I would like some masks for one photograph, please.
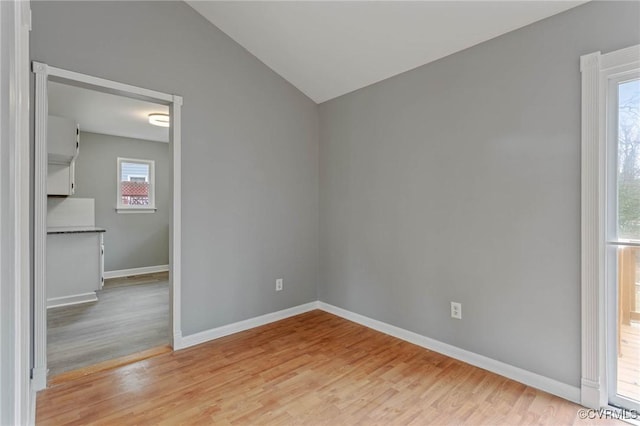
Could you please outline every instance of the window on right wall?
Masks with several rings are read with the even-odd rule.
[[[116,210],[120,213],[151,213],[156,211],[155,202],[155,162],[152,160],[124,158],[118,157],[117,162],[117,205]]]
[[[640,271],[640,44],[604,54],[597,52],[580,56],[582,95],[581,127],[582,131],[581,158],[581,250],[582,364],[580,402],[584,407],[599,408],[604,406],[623,408],[627,412],[640,411],[640,388],[638,384],[638,348],[640,341],[640,290],[638,279]]]

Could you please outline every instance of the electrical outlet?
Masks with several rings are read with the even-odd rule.
[[[451,302],[451,317],[455,319],[462,319],[462,308],[461,303],[455,302]]]
[[[276,291],[282,291],[283,289],[283,279],[276,279],[276,288],[275,286]]]

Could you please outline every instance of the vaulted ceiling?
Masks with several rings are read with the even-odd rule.
[[[318,1],[187,1],[188,4],[268,66],[316,102],[320,103],[417,67],[584,3],[585,1]]]

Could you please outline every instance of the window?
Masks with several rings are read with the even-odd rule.
[[[640,387],[638,383],[638,345],[640,341],[640,283],[636,279],[640,272],[640,126],[640,44],[605,54],[595,52],[581,57],[582,88],[581,217],[581,259],[582,349],[580,403],[588,408],[623,407],[628,410],[640,410]]]
[[[640,387],[638,383],[638,371],[640,367],[638,348],[640,341],[640,282],[638,273],[640,269],[640,84],[639,71],[631,71],[609,77],[606,91],[607,155],[605,197],[607,203],[605,239],[607,246],[605,270],[607,274],[606,284],[608,300],[606,308],[609,316],[607,324],[609,357],[608,368],[609,402],[614,405],[636,410],[640,409]]]
[[[117,211],[120,213],[130,213],[153,212],[156,210],[155,205],[155,186],[154,161],[150,160],[122,158],[117,158]]]
[[[610,131],[615,133],[610,136],[609,146],[612,158],[617,152],[618,161],[616,166],[612,171],[616,176],[611,176],[612,182],[617,183],[617,200],[615,214],[618,238],[623,239],[640,241],[640,79],[630,79],[626,78],[619,81],[614,80],[610,89],[611,103],[610,108],[615,108],[614,112],[610,110],[612,122],[609,127]]]

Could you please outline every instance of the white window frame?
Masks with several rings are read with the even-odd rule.
[[[605,334],[607,339],[605,359],[618,358],[618,308],[619,304],[618,283],[618,258],[617,249],[637,244],[637,240],[622,239],[618,237],[619,230],[618,215],[618,123],[619,94],[618,89],[620,83],[631,80],[637,80],[640,73],[640,68],[618,73],[607,79],[606,114],[606,132],[607,166],[605,171],[606,191],[605,239],[606,247],[605,277],[606,329]],[[607,362],[606,370],[608,395],[609,403],[614,405],[636,410],[638,405],[633,399],[620,393],[616,394],[618,379],[618,362]],[[617,245],[626,243],[627,241],[631,245]]]
[[[155,161],[153,160],[118,157],[117,160],[117,194],[116,211],[119,213],[153,213],[157,210],[155,202]],[[149,165],[149,198],[150,202],[149,205],[143,206],[130,205],[122,204],[121,178],[122,174],[121,169],[123,163],[135,163]]]
[[[607,204],[606,200],[607,128],[607,97],[610,81],[640,68],[640,44],[605,54],[595,52],[581,57],[580,66],[582,77],[582,100],[581,123],[582,143],[581,166],[581,324],[582,331],[581,348],[581,404],[590,408],[600,408],[609,406],[609,391],[607,383],[607,353],[606,349],[607,333],[606,305],[607,301],[606,286],[606,225]]]

